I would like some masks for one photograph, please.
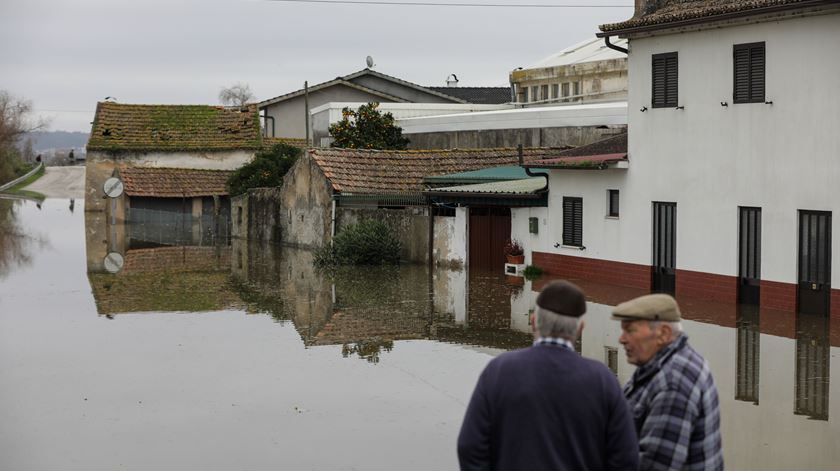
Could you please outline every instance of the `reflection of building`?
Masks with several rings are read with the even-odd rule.
[[[822,316],[814,315],[798,314],[797,318],[795,402],[794,412],[799,415],[805,415],[812,419],[823,420],[829,420],[829,388],[830,364],[829,323],[828,319]]]
[[[735,400],[751,402],[757,405],[759,401],[760,355],[761,351],[760,344],[760,319],[758,307],[753,305],[740,305],[738,309],[738,314],[736,322],[737,349],[736,366],[736,383]]]

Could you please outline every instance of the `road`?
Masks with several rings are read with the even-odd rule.
[[[61,167],[46,167],[44,175],[36,181],[23,189],[40,193],[44,195],[48,198],[69,198],[80,199],[84,198],[85,190],[85,166],[63,166]]]

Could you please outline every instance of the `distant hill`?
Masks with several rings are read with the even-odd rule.
[[[33,148],[35,152],[42,152],[51,149],[61,149],[80,148],[85,147],[89,138],[89,133],[83,132],[51,131],[40,131],[27,134],[20,142],[24,143],[27,137],[32,138],[33,142]]]

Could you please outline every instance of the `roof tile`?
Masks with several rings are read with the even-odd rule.
[[[124,184],[126,194],[135,197],[156,197],[160,198],[173,197],[195,197],[219,195],[228,195],[227,181],[233,172],[222,170],[208,170],[173,168],[159,168],[120,166],[119,171],[120,177]]]

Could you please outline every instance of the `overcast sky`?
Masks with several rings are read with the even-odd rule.
[[[453,3],[617,5],[609,8],[484,8],[366,5],[306,4],[252,0],[0,0],[0,88],[32,101],[38,114],[51,119],[50,130],[89,131],[96,102],[113,95],[121,103],[217,104],[220,87],[239,81],[249,84],[259,101],[302,88],[303,82],[318,83],[365,68],[365,56],[372,55],[378,71],[423,85],[444,86],[447,74],[456,73],[462,86],[508,86],[508,73],[594,35],[599,24],[627,19],[632,15],[633,0],[427,0],[436,3]]]

